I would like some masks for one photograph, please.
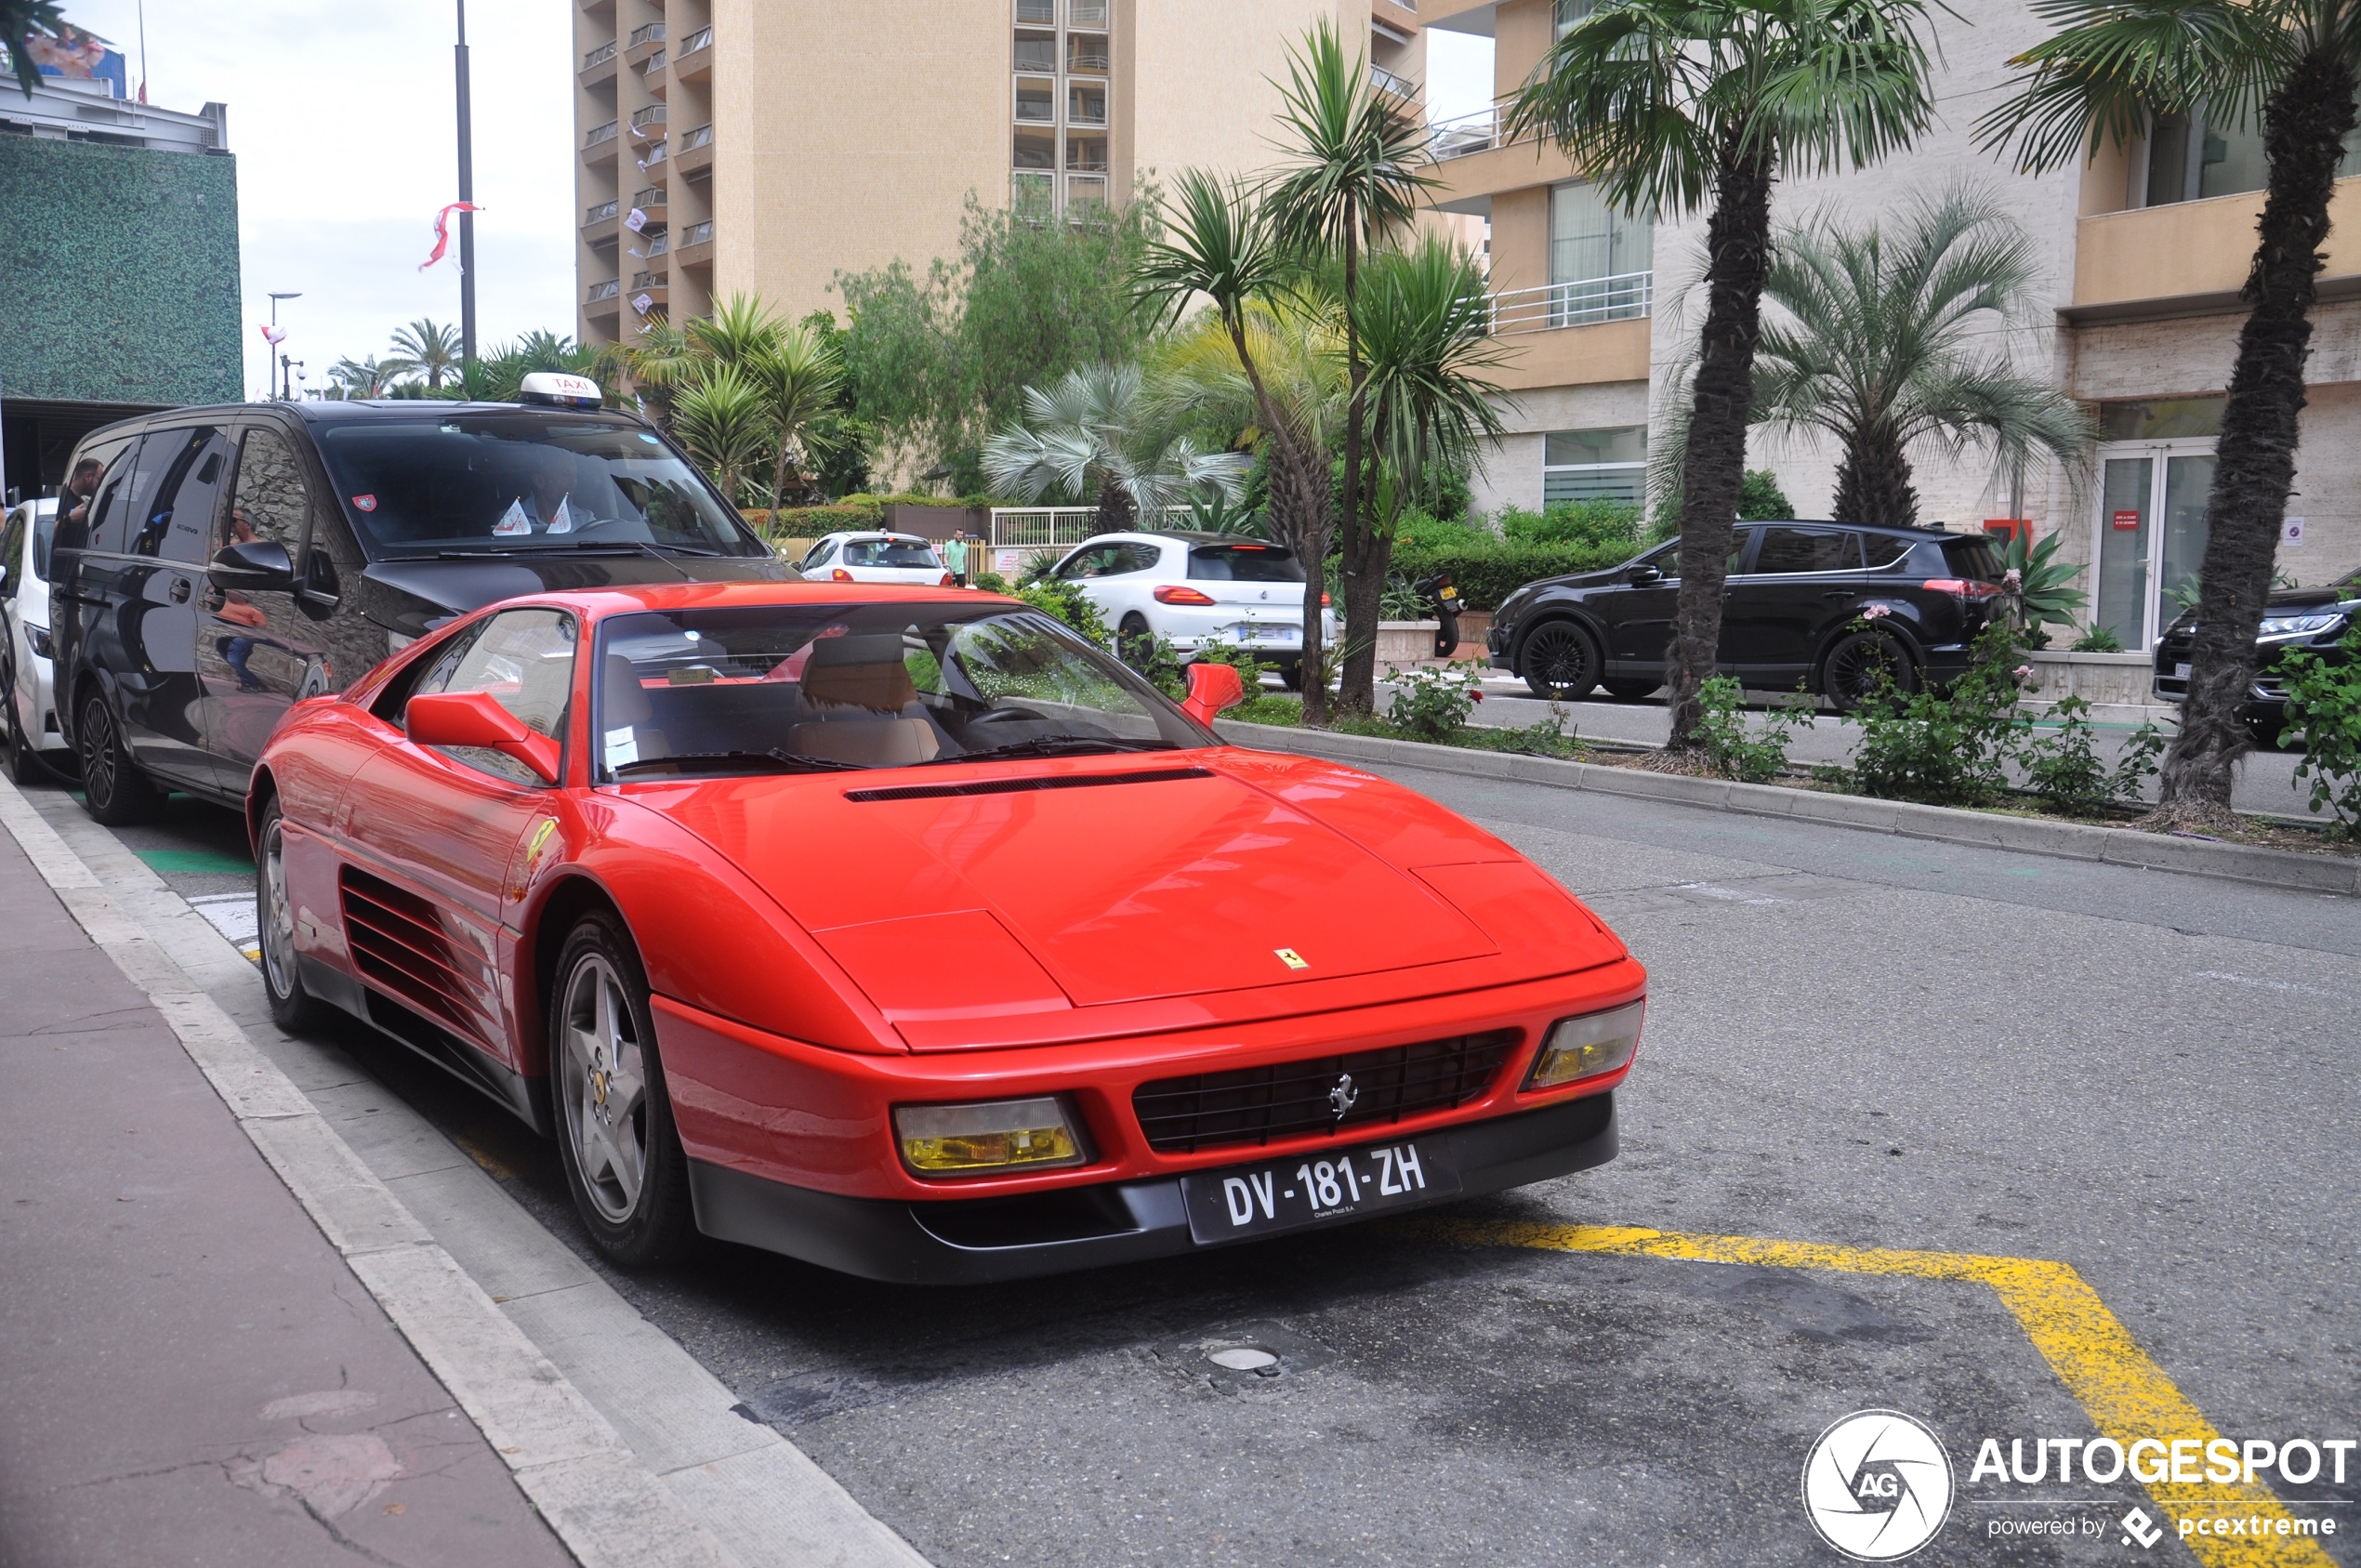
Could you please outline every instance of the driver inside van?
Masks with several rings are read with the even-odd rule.
[[[495,537],[518,537],[534,534],[563,534],[574,531],[569,499],[577,479],[574,456],[561,446],[537,445],[533,450],[530,491],[512,502],[491,531]]]

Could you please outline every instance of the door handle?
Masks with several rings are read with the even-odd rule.
[[[1822,597],[1827,600],[1846,600],[1855,597],[1856,590],[1848,588],[1824,590]]]
[[[188,578],[175,578],[168,591],[169,599],[176,603],[185,603],[190,599],[191,592],[191,584]]]

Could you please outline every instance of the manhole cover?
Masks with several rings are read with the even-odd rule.
[[[1253,1347],[1233,1347],[1211,1351],[1207,1358],[1215,1364],[1233,1371],[1253,1371],[1275,1365],[1280,1358],[1270,1351]]]

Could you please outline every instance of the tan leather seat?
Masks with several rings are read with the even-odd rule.
[[[604,658],[600,723],[609,733],[627,727],[633,731],[634,754],[639,760],[672,756],[672,749],[662,731],[653,726],[653,707],[634,664],[622,652],[610,652]]]
[[[870,767],[902,766],[930,760],[940,752],[940,739],[923,711],[904,660],[902,638],[894,633],[823,638],[814,642],[800,682],[804,709],[814,717],[792,729],[788,748],[800,754]]]

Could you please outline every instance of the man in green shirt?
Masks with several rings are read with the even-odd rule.
[[[958,585],[963,587],[968,586],[968,547],[963,534],[955,533],[943,552],[945,565]]]

